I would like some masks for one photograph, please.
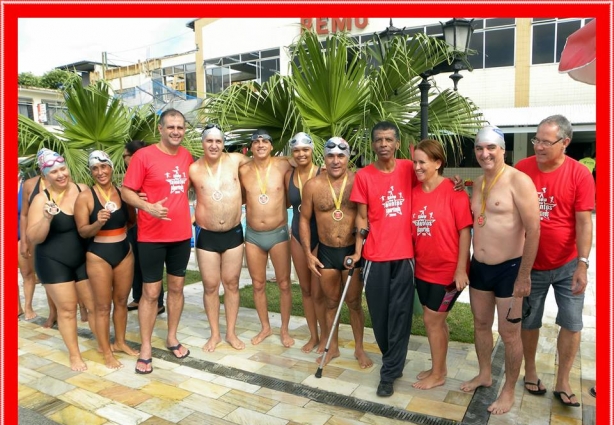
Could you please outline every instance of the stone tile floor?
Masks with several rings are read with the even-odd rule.
[[[441,419],[440,423],[487,423],[491,425],[516,424],[587,424],[593,422],[595,401],[587,392],[595,382],[595,271],[592,267],[584,313],[585,329],[582,334],[582,343],[572,371],[572,387],[582,404],[582,408],[566,408],[553,399],[552,392],[556,368],[556,336],[559,328],[554,324],[556,308],[552,294],[548,296],[547,308],[538,348],[539,374],[549,393],[542,397],[532,396],[522,389],[522,369],[517,388],[515,405],[507,415],[487,417],[483,422],[472,421],[467,415],[473,395],[462,392],[458,385],[477,374],[477,359],[473,345],[451,342],[448,356],[448,378],[445,385],[428,391],[417,390],[411,386],[418,372],[430,366],[429,346],[425,337],[411,336],[404,377],[395,382],[395,394],[388,399],[376,397],[381,357],[371,330],[365,329],[365,347],[374,362],[373,367],[362,371],[354,359],[352,334],[349,325],[341,325],[339,333],[341,356],[326,366],[321,379],[313,377],[317,367],[315,352],[306,355],[300,349],[309,336],[303,317],[292,317],[289,328],[297,343],[291,348],[282,347],[279,338],[280,314],[269,313],[274,334],[258,346],[252,346],[249,339],[259,331],[259,322],[255,310],[240,308],[237,332],[247,347],[239,352],[222,342],[212,354],[201,350],[210,333],[202,303],[202,285],[196,284],[185,287],[185,307],[179,329],[179,340],[192,351],[187,360],[175,360],[165,348],[166,314],[158,316],[154,332],[154,372],[149,375],[134,374],[135,359],[127,355],[117,354],[125,367],[117,371],[107,369],[86,324],[79,321],[80,334],[79,343],[89,369],[81,373],[70,371],[67,353],[57,328],[45,329],[40,326],[48,310],[42,286],[36,288],[34,305],[41,318],[31,321],[19,320],[19,378],[18,391],[19,405],[61,424],[267,424],[312,424],[316,425],[367,424],[388,425],[408,422],[376,415],[368,411],[337,406],[303,395],[316,388],[364,401]],[[129,312],[127,339],[137,346],[140,340],[136,312]],[[250,380],[249,376],[274,378],[284,383],[281,390]],[[230,376],[219,370],[234,370]],[[301,388],[299,394],[287,388]],[[594,265],[595,247],[590,254]],[[225,326],[222,306],[222,332]],[[492,337],[498,342],[496,331]],[[468,301],[467,294],[460,300]]]

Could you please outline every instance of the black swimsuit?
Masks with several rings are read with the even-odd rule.
[[[293,215],[291,225],[292,236],[300,243],[301,243],[299,232],[299,225],[300,213],[299,208],[301,204],[301,197],[299,189],[293,182],[293,178],[295,170],[294,168],[290,177],[288,192],[288,196],[293,209]],[[311,237],[310,246],[312,252],[318,244],[318,238],[317,227],[315,219],[315,214],[313,214],[310,221]],[[320,168],[317,169],[316,176],[320,173]]]
[[[87,251],[103,259],[113,268],[120,264],[130,252],[130,244],[127,237],[123,241],[111,242],[107,243],[91,241]],[[129,216],[128,205],[122,201],[121,207],[112,213],[110,218],[100,230],[111,230],[120,229],[126,226]],[[94,207],[90,216],[90,224],[94,223],[97,219],[98,212],[104,208],[95,192],[91,187],[92,194],[94,201]],[[117,192],[120,193],[116,187]]]
[[[85,240],[79,234],[73,216],[61,211],[51,219],[49,231],[45,241],[37,245],[35,251],[35,271],[43,284],[50,284],[74,281],[78,282],[87,279],[85,264]],[[46,188],[44,192],[51,200],[49,192]],[[78,184],[77,189],[81,192]]]

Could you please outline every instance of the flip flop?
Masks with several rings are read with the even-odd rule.
[[[151,364],[152,362],[152,358],[146,359],[138,358],[137,360],[137,364],[140,363],[146,364]],[[142,371],[135,367],[135,373],[140,374],[150,374],[153,370],[153,365],[150,370]]]
[[[578,402],[572,403],[570,398],[576,396],[573,393],[568,395],[566,392],[560,391],[553,391],[554,396],[564,405],[570,407],[579,407],[580,403]],[[562,399],[562,395],[566,396],[569,401],[567,402],[566,402]]]
[[[592,387],[589,389],[589,393],[591,396],[596,398],[596,387]]]
[[[180,348],[183,346],[181,345],[183,344],[179,343],[175,346],[167,347],[167,348],[173,355],[175,357],[178,359],[182,359],[188,357],[190,353],[189,348],[187,351],[183,356],[179,356],[174,353],[174,351],[180,351]]]
[[[541,379],[538,379],[536,383],[524,381],[524,386],[525,388],[530,394],[535,395],[543,395],[548,391],[544,388],[539,388],[541,383]],[[539,390],[534,390],[527,388],[527,385],[532,385],[536,386]]]

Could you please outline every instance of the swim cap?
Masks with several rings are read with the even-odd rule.
[[[483,142],[487,142],[497,144],[505,150],[505,142],[503,133],[498,127],[494,126],[486,126],[479,130],[476,136],[474,145]]]
[[[309,148],[313,150],[314,146],[313,140],[311,138],[307,133],[303,132],[298,132],[289,142],[290,147],[292,151],[293,150],[298,148],[305,147]]]
[[[90,153],[88,160],[88,165],[90,169],[95,165],[99,164],[104,163],[108,164],[114,170],[114,165],[112,161],[106,152],[99,150],[95,150]]]
[[[37,163],[39,170],[41,170],[42,172],[43,159],[46,154],[52,152],[54,152],[47,148],[41,148],[37,153]]]
[[[202,140],[204,140],[209,134],[214,133],[218,133],[221,139],[224,140],[225,138],[224,134],[221,129],[219,125],[215,124],[208,124],[204,129],[202,133]]]
[[[39,167],[43,175],[45,176],[51,171],[57,168],[65,166],[65,159],[60,155],[56,152],[49,150],[45,151],[47,152],[42,153],[38,160],[39,162]]]
[[[339,137],[331,137],[325,144],[325,148],[324,152],[325,156],[331,154],[338,154],[347,156],[349,159],[350,153],[350,148],[348,143],[343,138]]]
[[[267,130],[263,129],[258,129],[252,134],[251,139],[252,142],[258,139],[259,138],[261,138],[265,140],[272,141],[272,139],[270,135]]]

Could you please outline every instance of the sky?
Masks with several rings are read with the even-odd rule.
[[[185,25],[194,19],[158,18],[20,18],[18,22],[18,73],[29,72],[40,76],[56,67],[82,61],[102,62],[102,52],[107,52],[107,60],[110,65],[126,66],[137,62],[170,54],[187,52],[196,49],[194,32]]]

